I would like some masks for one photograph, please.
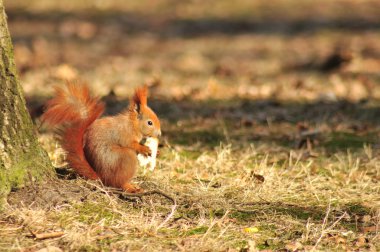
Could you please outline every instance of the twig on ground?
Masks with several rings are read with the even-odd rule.
[[[171,201],[175,206],[176,204],[176,200],[172,197],[165,193],[159,190],[153,190],[140,193],[127,193],[123,191],[112,189],[111,192],[118,194],[119,194],[122,199],[127,199],[135,197],[140,198],[141,198],[144,196],[146,196],[156,194],[160,195]]]
[[[174,201],[174,205],[172,206],[170,214],[166,217],[164,221],[157,227],[157,230],[164,226],[170,219],[174,216],[176,208],[177,208],[177,205]]]
[[[32,234],[32,237],[38,240],[48,239],[53,238],[57,238],[63,236],[65,233],[61,231],[61,232],[42,233],[36,233],[29,228],[28,228],[30,233]]]
[[[125,200],[126,199],[132,198],[134,197],[141,198],[144,196],[146,196],[156,194],[160,195],[171,201],[173,204],[171,211],[165,219],[157,228],[157,230],[164,226],[174,215],[177,207],[177,204],[175,199],[167,194],[159,190],[154,190],[138,193],[127,193],[123,191],[117,189],[111,188],[110,191],[117,194],[123,199]]]
[[[326,233],[326,229],[325,231],[328,222],[328,218],[330,214],[331,208],[331,197],[330,199],[327,210],[325,216],[323,220],[321,231],[321,235],[320,236],[314,245],[312,249],[313,250],[315,250],[322,239]]]
[[[87,185],[88,184],[99,190],[107,195],[107,197],[110,197],[109,193],[113,193],[117,194],[124,200],[131,198],[140,198],[140,199],[144,196],[146,196],[156,194],[160,195],[171,201],[174,205],[176,205],[176,201],[174,198],[167,194],[161,191],[156,189],[139,193],[129,193],[124,191],[120,189],[109,187],[103,186],[99,186],[87,181]]]
[[[239,212],[244,213],[252,214],[257,213],[258,210],[251,210],[239,208],[235,207],[236,208],[232,208],[231,210]]]

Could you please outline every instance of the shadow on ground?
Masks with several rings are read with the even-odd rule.
[[[178,101],[161,99],[150,99],[150,105],[159,116],[163,123],[163,136],[170,145],[191,146],[197,145],[200,149],[211,149],[218,146],[222,143],[231,143],[239,148],[253,144],[273,144],[291,149],[304,148],[307,140],[316,147],[323,147],[330,151],[339,151],[360,149],[366,144],[377,146],[379,133],[378,126],[380,122],[380,111],[374,101],[364,101],[356,103],[345,100],[330,102],[299,103],[295,102],[282,102],[274,100],[254,100],[242,99],[195,101],[188,99]],[[111,100],[106,96],[103,100],[107,105],[105,115],[115,115],[128,106],[128,100]],[[29,110],[33,112],[34,119],[38,119],[43,110],[42,107],[47,98],[28,97]]]

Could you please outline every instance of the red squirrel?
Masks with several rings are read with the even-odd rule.
[[[46,103],[46,110],[42,116],[42,122],[52,126],[60,126],[58,133],[63,148],[67,153],[67,160],[71,167],[75,169],[78,174],[88,179],[100,179],[105,185],[123,189],[129,192],[140,192],[140,188],[130,182],[136,171],[138,165],[137,154],[140,153],[146,156],[151,154],[151,150],[146,146],[140,144],[143,138],[152,137],[157,137],[161,136],[160,122],[157,116],[147,104],[148,91],[146,86],[136,89],[127,109],[116,116],[107,116],[100,118],[104,110],[104,105],[97,97],[91,97],[88,87],[82,84],[69,83],[63,87],[56,87],[56,96]]]

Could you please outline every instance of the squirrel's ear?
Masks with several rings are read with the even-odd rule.
[[[140,114],[140,104],[136,103],[134,103],[133,106],[133,110],[138,114]]]
[[[146,85],[145,85],[141,87],[136,89],[133,98],[133,102],[139,106],[147,106],[147,103],[148,89]]]

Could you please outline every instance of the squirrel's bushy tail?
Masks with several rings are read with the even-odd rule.
[[[42,122],[52,126],[61,126],[59,133],[63,147],[68,154],[67,156],[69,164],[81,175],[89,179],[98,179],[98,176],[86,159],[83,148],[83,140],[86,129],[99,117],[100,117],[104,110],[104,104],[97,98],[91,97],[88,87],[86,85],[69,83],[64,87],[55,87],[56,95],[54,98],[47,102],[45,113],[42,116]]]

